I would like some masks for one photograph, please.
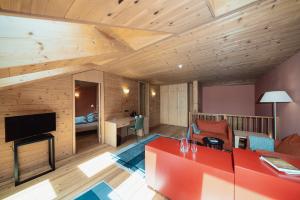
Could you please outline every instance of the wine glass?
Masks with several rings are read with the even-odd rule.
[[[194,154],[195,153],[197,152],[197,142],[194,140],[192,140],[191,145],[191,150]]]
[[[189,143],[187,139],[188,138],[182,138],[180,141],[180,151],[184,153],[187,153],[189,149]]]

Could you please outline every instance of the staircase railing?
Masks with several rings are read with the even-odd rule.
[[[242,115],[222,114],[202,113],[198,113],[190,112],[189,115],[189,124],[196,121],[196,119],[207,120],[215,120],[213,121],[227,120],[228,123],[232,130],[248,131],[251,132],[263,133],[267,134],[271,136],[273,135],[273,117],[267,116],[252,116]],[[279,120],[278,116],[276,120]]]

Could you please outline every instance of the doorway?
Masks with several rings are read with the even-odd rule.
[[[97,83],[75,80],[75,90],[74,94],[75,102],[75,135],[76,149],[76,153],[82,152],[98,145],[101,140],[99,132],[100,131],[99,122],[99,100],[100,96],[99,92],[99,84]]]

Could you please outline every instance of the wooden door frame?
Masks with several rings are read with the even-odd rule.
[[[148,82],[142,81],[138,81],[138,113],[142,112],[141,111],[140,109],[141,103],[140,94],[141,90],[140,83],[143,83],[145,86],[145,92],[144,90],[145,94],[143,95],[145,95],[144,100],[145,106],[144,104],[145,110],[145,111],[144,115],[148,117],[149,117],[150,112],[149,109],[149,98],[150,88],[150,84]]]
[[[73,154],[76,154],[76,137],[75,118],[75,82],[78,81],[83,81],[95,83],[97,84],[97,97],[98,109],[97,109],[100,120],[98,120],[98,143],[100,144],[104,144],[104,136],[105,138],[104,129],[104,89],[103,72],[95,70],[91,70],[91,71],[82,72],[77,74],[74,74],[72,80],[73,88],[72,86],[73,108],[73,114],[72,118],[73,128],[73,133],[72,135],[73,139],[73,143],[72,147],[73,151]]]

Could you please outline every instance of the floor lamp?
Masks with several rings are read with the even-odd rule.
[[[273,121],[274,119],[273,128],[274,133],[273,135],[275,140],[277,137],[277,127],[276,122],[277,124],[276,104],[279,103],[287,103],[292,102],[292,101],[291,97],[286,93],[288,92],[282,91],[267,91],[269,92],[265,92],[260,101],[260,103],[273,103]]]

